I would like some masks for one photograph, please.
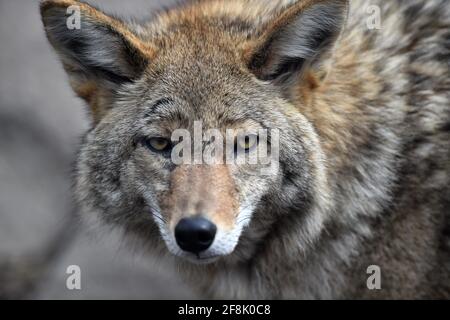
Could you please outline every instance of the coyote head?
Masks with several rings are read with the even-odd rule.
[[[249,259],[256,254],[281,217],[292,215],[301,220],[304,242],[309,242],[320,231],[325,217],[314,208],[325,203],[327,194],[326,174],[321,146],[313,126],[302,113],[302,100],[297,90],[313,90],[314,85],[307,78],[319,74],[345,19],[348,3],[339,0],[291,1],[274,5],[267,1],[199,1],[162,12],[147,24],[139,25],[106,15],[90,5],[73,0],[54,0],[42,2],[41,12],[48,39],[59,55],[75,92],[88,103],[92,119],[92,128],[85,136],[77,164],[76,195],[85,215],[94,215],[104,224],[123,227],[129,234],[137,235],[157,252],[168,252],[196,263],[207,263],[221,260],[229,262]],[[77,19],[80,25],[70,24],[70,19]],[[258,155],[255,162],[247,161],[253,155]]]

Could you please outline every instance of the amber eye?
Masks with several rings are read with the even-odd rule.
[[[172,145],[171,141],[165,138],[158,137],[154,137],[154,138],[147,139],[145,142],[146,146],[151,150],[155,152],[160,152],[158,153],[170,151],[172,149]]]
[[[259,140],[257,135],[249,134],[251,135],[239,136],[236,140],[236,151],[242,150],[246,152],[253,150],[258,144],[258,140]]]

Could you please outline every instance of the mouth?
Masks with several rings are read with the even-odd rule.
[[[189,262],[194,264],[201,265],[211,264],[218,261],[219,260],[221,256],[219,255],[205,255],[199,254],[197,255],[184,252],[182,254],[177,256]]]

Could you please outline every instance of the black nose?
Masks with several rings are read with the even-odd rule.
[[[179,221],[175,229],[175,235],[176,241],[180,248],[186,251],[191,252],[197,254],[208,249],[211,245],[214,239],[216,232],[217,228],[213,223],[206,219],[201,217],[195,217],[191,218],[185,218]]]

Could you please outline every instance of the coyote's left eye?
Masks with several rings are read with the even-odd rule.
[[[246,152],[248,152],[252,150],[258,145],[259,139],[257,135],[249,134],[251,135],[239,136],[236,140],[236,145],[235,150],[238,151],[242,150]]]
[[[161,153],[170,151],[172,148],[172,142],[168,139],[160,137],[153,137],[155,138],[146,139],[145,142],[146,146],[151,150],[155,152]]]

